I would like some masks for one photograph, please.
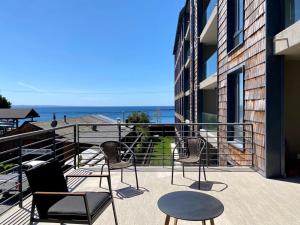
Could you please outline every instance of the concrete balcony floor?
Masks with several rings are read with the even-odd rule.
[[[201,183],[202,188],[201,192],[214,196],[223,202],[225,209],[224,213],[214,221],[216,225],[300,225],[300,183],[295,180],[272,180],[266,179],[257,173],[248,171],[240,172],[227,172],[211,169],[207,174],[208,181]],[[124,172],[124,183],[120,183],[120,172],[112,172],[112,184],[114,192],[117,214],[120,225],[164,225],[165,215],[157,208],[157,201],[163,195],[169,192],[185,190],[196,191],[197,172],[186,172],[186,178],[183,178],[179,166],[174,177],[175,185],[170,185],[171,175],[169,169],[152,170],[153,169],[141,168],[138,174],[141,192],[138,192],[135,188],[134,172]],[[0,224],[5,225],[19,224],[21,225],[28,224],[30,207],[30,198],[24,202],[24,210],[16,206],[6,213],[0,218]],[[90,178],[83,180],[79,180],[74,191],[100,191],[98,185],[99,179]],[[111,207],[109,207],[99,218],[94,224],[97,225],[113,225],[114,221]],[[194,222],[178,221],[178,225],[184,225],[201,224],[201,222]],[[103,183],[105,188],[106,183],[104,178]]]

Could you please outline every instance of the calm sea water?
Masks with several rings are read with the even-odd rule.
[[[127,118],[130,113],[135,112],[145,112],[150,116],[151,122],[158,123],[156,122],[163,123],[174,123],[174,106],[154,106],[134,107],[136,106],[128,107],[67,107],[57,106],[59,107],[53,106],[14,106],[14,108],[34,108],[39,114],[41,118],[37,118],[37,121],[51,121],[53,117],[53,113],[55,113],[57,119],[63,119],[64,115],[68,117],[79,117],[89,115],[103,115],[115,120],[119,118],[122,120]]]

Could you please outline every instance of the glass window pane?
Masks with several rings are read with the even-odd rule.
[[[239,22],[239,31],[243,30],[244,28],[244,0],[238,0],[239,2],[239,11],[238,9],[239,13],[239,18],[238,16]]]
[[[244,108],[244,82],[243,73],[240,73],[239,76],[239,122],[242,123],[243,123],[243,116],[244,112],[243,114]]]
[[[297,21],[300,20],[300,0],[286,0],[285,3],[285,23],[286,27],[290,26],[291,25]]]

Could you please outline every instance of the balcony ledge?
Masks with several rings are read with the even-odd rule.
[[[298,21],[284,30],[277,34],[274,38],[274,54],[277,55],[284,55],[289,57],[292,58],[300,59],[300,21]]]
[[[217,45],[218,40],[217,39],[217,16],[218,10],[216,5],[204,28],[200,36],[200,43],[206,44],[209,45]]]
[[[214,74],[201,82],[200,81],[199,88],[199,89],[204,90],[211,90],[217,88],[217,73]]]
[[[187,29],[187,30],[185,34],[185,38],[183,38],[187,41],[190,40],[190,22]]]
[[[191,57],[189,56],[185,64],[185,68],[188,68],[190,65]]]
[[[187,90],[184,95],[187,96],[191,95],[190,94],[190,90]]]

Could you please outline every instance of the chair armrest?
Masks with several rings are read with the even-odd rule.
[[[92,178],[107,178],[107,180],[109,188],[111,194],[112,196],[112,191],[111,182],[110,175],[104,175],[93,174],[89,175],[66,175],[66,180],[68,184],[68,178],[71,177],[76,177],[83,178],[81,177]]]
[[[66,180],[68,184],[68,178],[74,177],[74,178],[78,177],[76,178],[103,178],[101,177],[107,178],[109,184],[110,186],[110,176],[108,175],[101,175],[95,174],[92,174],[88,175],[66,175]]]
[[[81,196],[83,197],[87,194],[83,192],[34,192],[33,195],[36,196]]]
[[[99,150],[104,156],[101,160],[104,158],[105,159],[107,159],[108,158],[104,151],[102,149],[101,145],[99,145]]]

